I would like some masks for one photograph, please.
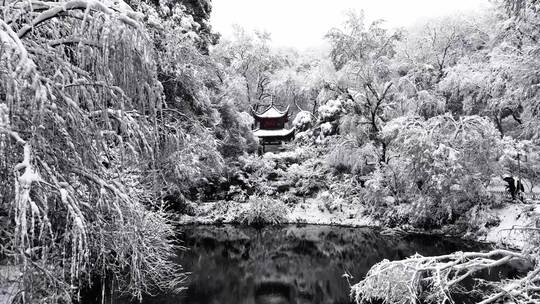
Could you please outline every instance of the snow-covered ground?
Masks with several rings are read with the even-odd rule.
[[[510,204],[500,209],[493,210],[494,214],[501,220],[498,226],[488,229],[488,232],[483,241],[495,243],[517,249],[521,249],[527,244],[530,233],[519,228],[536,226],[532,216],[540,214],[540,202],[536,202],[531,204]]]
[[[305,199],[307,201],[299,203],[288,210],[287,221],[283,224],[306,224],[329,225],[337,225],[354,227],[369,226],[380,226],[379,222],[361,214],[361,208],[352,204],[340,204],[336,206],[334,211],[330,211],[315,199]],[[199,204],[196,208],[196,215],[180,215],[179,220],[180,224],[205,224],[228,223],[234,223],[236,215],[240,214],[249,207],[249,203],[221,202]]]
[[[380,226],[379,222],[361,214],[362,208],[353,204],[338,204],[333,212],[331,212],[319,202],[315,199],[307,199],[306,202],[300,203],[291,209],[288,217],[289,223],[301,223],[325,225],[338,225],[355,227],[366,226]]]

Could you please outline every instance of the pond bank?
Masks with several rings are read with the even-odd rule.
[[[533,216],[540,213],[540,203],[526,204],[508,204],[496,209],[490,209],[486,216],[491,218],[491,224],[483,223],[477,224],[480,228],[474,231],[467,231],[455,225],[449,225],[439,229],[429,230],[416,229],[408,225],[403,227],[391,228],[385,227],[377,220],[363,214],[362,206],[351,204],[342,204],[331,208],[323,207],[314,199],[306,199],[305,201],[297,204],[288,210],[286,221],[282,224],[306,224],[351,227],[374,227],[384,229],[385,233],[404,233],[438,235],[460,237],[481,242],[495,243],[502,246],[518,250],[523,248],[527,237],[524,233],[513,228],[533,225]],[[210,203],[202,203],[194,206],[191,215],[179,215],[178,223],[182,225],[199,224],[205,225],[220,224],[232,224],[237,223],[236,216],[249,208],[249,203],[243,203],[219,201]]]

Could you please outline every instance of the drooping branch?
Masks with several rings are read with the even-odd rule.
[[[57,17],[62,13],[71,10],[90,10],[99,11],[108,15],[113,15],[114,11],[107,7],[102,2],[91,0],[74,0],[64,3],[44,3],[50,6],[50,8],[44,11],[34,18],[31,23],[24,26],[19,30],[17,34],[20,39],[24,38],[33,28],[38,27],[42,23],[53,18]],[[123,15],[119,15],[117,19],[130,26],[138,29],[139,27],[138,23],[130,17]]]
[[[79,81],[78,82],[64,85],[59,85],[65,88],[67,88],[79,86],[95,86],[104,87],[109,89],[119,94],[125,99],[129,101],[130,101],[130,99],[120,87],[108,84],[103,81],[95,81],[91,82]]]
[[[20,136],[18,133],[0,125],[0,134],[4,133],[11,137],[18,143],[22,145],[26,145],[26,141],[20,137]]]
[[[67,38],[57,39],[49,41],[49,45],[53,47],[60,45],[65,45],[82,44],[98,48],[103,48],[103,46],[96,41],[85,39],[78,37],[71,37]]]
[[[12,46],[18,54],[20,61],[18,66],[17,71],[18,72],[22,71],[27,73],[31,70],[35,68],[35,64],[29,59],[28,53],[25,47],[19,37],[8,24],[7,24],[0,18],[0,41],[7,44]]]

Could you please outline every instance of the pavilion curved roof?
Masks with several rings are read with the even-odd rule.
[[[272,104],[269,106],[263,111],[259,113],[253,110],[253,115],[257,118],[261,119],[262,118],[282,118],[288,115],[289,106],[288,105],[284,112],[279,110],[273,105],[275,104]]]

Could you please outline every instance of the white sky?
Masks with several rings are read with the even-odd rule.
[[[212,0],[213,7],[211,21],[214,30],[226,37],[230,36],[232,29],[232,24],[237,24],[247,29],[256,29],[269,31],[275,46],[294,47],[301,49],[320,46],[324,44],[323,37],[330,28],[342,25],[343,20],[343,13],[350,9],[358,11],[364,9],[367,20],[385,19],[388,27],[408,26],[412,25],[420,20],[458,13],[464,13],[478,10],[489,5],[489,0],[335,0],[328,1],[313,0]]]

